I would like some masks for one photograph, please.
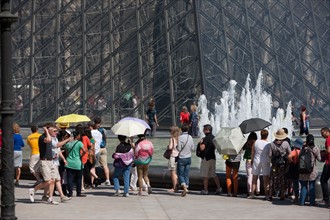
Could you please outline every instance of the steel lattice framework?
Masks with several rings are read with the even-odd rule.
[[[12,2],[13,13],[18,13],[19,21],[13,26],[13,67],[16,104],[16,121],[23,125],[53,120],[60,115],[74,112],[86,114],[93,117],[102,115],[105,123],[113,124],[123,116],[132,115],[143,117],[150,96],[155,98],[160,124],[167,125],[176,124],[181,107],[194,101],[204,92],[212,102],[217,101],[222,91],[228,88],[229,79],[237,80],[239,89],[243,87],[248,73],[255,81],[261,68],[264,74],[264,87],[283,108],[291,100],[297,107],[305,103],[313,116],[321,118],[329,124],[330,102],[330,52],[329,13],[330,9],[328,0],[188,0],[54,0],[18,0]],[[135,95],[139,96],[137,104],[133,105],[131,99]]]

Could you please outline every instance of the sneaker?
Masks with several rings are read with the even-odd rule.
[[[61,199],[61,201],[62,203],[68,201],[72,199],[72,197],[63,196]]]
[[[202,190],[200,193],[200,195],[208,195],[208,191],[206,190]]]
[[[151,194],[152,193],[152,189],[149,185],[148,190],[148,194]]]
[[[34,201],[34,196],[35,192],[34,188],[30,188],[29,191],[29,197],[31,202],[33,203]]]
[[[250,199],[255,199],[255,195],[253,194],[252,194],[246,198]]]
[[[222,188],[218,189],[217,189],[215,193],[215,195],[220,195],[222,191]]]
[[[121,192],[120,190],[116,190],[115,194],[113,195],[118,196],[122,193]]]
[[[229,197],[232,197],[233,196],[232,193],[227,193],[228,198]]]
[[[111,184],[110,180],[106,180],[105,183],[106,186],[111,186]]]
[[[14,184],[15,186],[19,186],[19,181],[17,179]]]
[[[44,195],[42,197],[42,201],[43,201],[47,202],[48,200],[48,196]]]
[[[54,205],[58,205],[59,203],[54,200],[50,198],[49,198],[47,202],[49,204]]]
[[[126,197],[129,197],[129,193],[126,193],[122,196]]]

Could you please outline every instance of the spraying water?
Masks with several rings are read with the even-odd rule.
[[[212,114],[207,108],[207,100],[205,95],[201,95],[198,102],[198,111],[200,119],[198,125],[199,131],[203,131],[203,125],[207,124],[211,124],[213,128],[213,134],[217,134],[220,130],[221,127],[238,127],[240,123],[249,118],[261,118],[272,123],[272,125],[268,128],[270,133],[269,138],[270,142],[274,139],[273,134],[277,129],[285,127],[288,129],[290,138],[291,138],[293,127],[291,117],[291,102],[289,102],[286,111],[280,108],[276,109],[276,115],[272,117],[272,99],[271,95],[264,91],[262,87],[263,76],[262,69],[259,73],[255,88],[254,89],[250,87],[251,82],[250,75],[247,76],[246,82],[240,96],[238,96],[235,88],[237,83],[235,80],[230,80],[228,90],[222,92],[219,104],[215,103],[214,109],[216,110]],[[235,97],[241,97],[238,101]]]

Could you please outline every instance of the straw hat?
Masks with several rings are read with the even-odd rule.
[[[274,135],[275,139],[280,140],[285,140],[283,139],[287,138],[287,134],[285,133],[284,129],[280,128],[282,129],[278,129],[277,132],[274,133]]]
[[[63,122],[65,123],[59,123],[58,126],[59,128],[64,129],[71,127],[69,126],[71,125],[67,122]]]

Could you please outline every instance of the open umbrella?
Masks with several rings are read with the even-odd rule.
[[[87,122],[91,121],[91,119],[85,115],[75,114],[69,114],[67,115],[61,116],[58,118],[57,118],[55,122],[58,123],[72,123],[83,122]]]
[[[145,125],[139,122],[131,120],[122,120],[112,126],[111,130],[117,135],[123,135],[129,137],[136,136],[134,135],[144,134],[146,129]]]
[[[242,148],[246,141],[240,128],[238,127],[233,128],[227,127],[222,127],[224,128],[220,128],[220,130],[213,140],[214,143],[217,148],[218,152],[221,154],[233,155],[237,155]]]
[[[130,120],[143,124],[146,128],[147,129],[151,129],[149,125],[148,123],[147,125],[147,122],[141,119],[132,117],[126,117],[122,119],[118,122],[129,120]]]
[[[254,131],[259,131],[267,127],[272,125],[271,123],[263,119],[259,118],[250,118],[252,119],[248,119],[242,122],[239,126],[244,134]]]

